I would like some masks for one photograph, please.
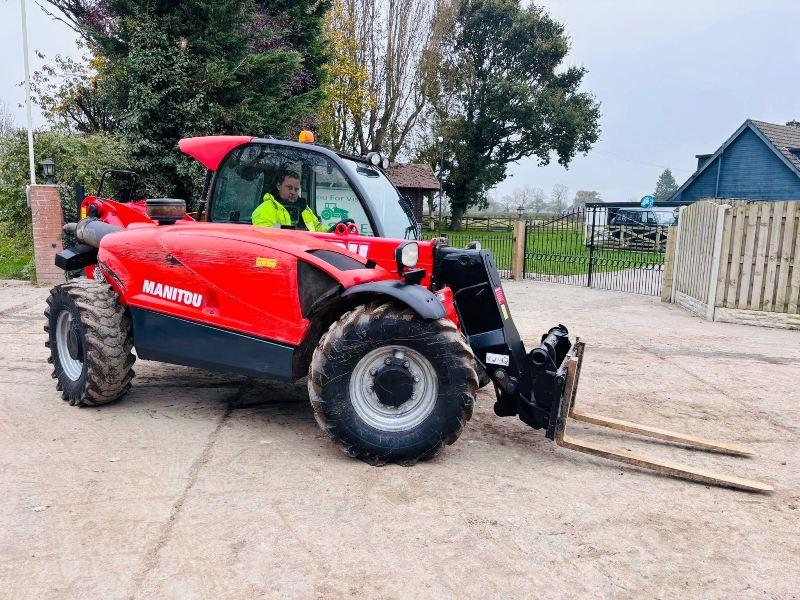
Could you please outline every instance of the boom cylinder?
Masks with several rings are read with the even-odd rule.
[[[121,227],[108,224],[98,219],[92,217],[88,217],[81,220],[77,223],[69,223],[64,226],[64,231],[68,233],[72,233],[78,240],[93,247],[98,248],[103,237],[111,233],[122,230]]]

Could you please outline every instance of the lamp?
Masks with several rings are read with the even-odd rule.
[[[524,208],[521,204],[517,209],[518,214],[517,215],[518,220],[522,220],[524,215]]]
[[[53,160],[48,157],[40,162],[40,166],[42,171],[43,176],[45,180],[45,184],[50,185],[54,185],[55,169],[55,164]]]

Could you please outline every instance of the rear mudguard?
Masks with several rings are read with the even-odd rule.
[[[431,291],[419,285],[407,283],[403,281],[391,280],[383,280],[356,285],[349,288],[341,294],[341,298],[350,298],[358,295],[369,296],[388,296],[406,305],[413,310],[422,318],[426,320],[437,320],[445,317],[446,313],[444,305]]]

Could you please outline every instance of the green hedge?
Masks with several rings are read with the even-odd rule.
[[[29,278],[32,273],[32,252],[31,215],[26,199],[25,189],[29,179],[27,136],[23,129],[0,139],[0,278]],[[55,180],[60,192],[65,223],[77,217],[74,195],[74,182],[79,181],[85,184],[87,192],[93,192],[97,187],[103,167],[122,168],[127,167],[127,150],[125,144],[117,137],[107,134],[84,136],[52,131],[43,131],[34,133],[34,150],[37,163],[46,158],[50,158],[56,163],[56,175]],[[37,172],[37,183],[42,183],[41,174]]]

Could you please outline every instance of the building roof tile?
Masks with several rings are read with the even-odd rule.
[[[398,188],[406,188],[428,190],[438,190],[440,186],[439,182],[430,166],[426,164],[393,164],[387,169],[386,174],[392,182]]]
[[[794,151],[800,149],[800,126],[792,125],[781,125],[755,120],[750,120],[770,141],[792,165],[800,171],[800,159]]]

